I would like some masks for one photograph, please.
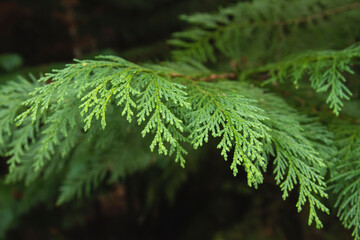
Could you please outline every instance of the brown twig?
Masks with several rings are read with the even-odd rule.
[[[209,82],[221,79],[235,79],[236,77],[237,76],[233,73],[229,73],[211,74],[210,75],[203,77],[196,77],[184,75],[176,73],[171,73],[171,77],[177,78],[185,78],[191,80],[207,82]]]

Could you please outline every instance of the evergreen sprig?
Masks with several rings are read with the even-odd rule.
[[[186,94],[181,85],[169,81],[169,76],[161,75],[150,69],[144,68],[117,57],[102,57],[98,60],[79,61],[75,64],[68,65],[64,69],[55,71],[43,77],[38,81],[46,84],[31,93],[31,97],[23,103],[29,108],[18,116],[16,120],[19,126],[29,115],[34,123],[39,115],[49,110],[57,115],[47,121],[53,121],[52,129],[46,130],[47,139],[43,140],[41,152],[47,149],[51,150],[58,142],[55,135],[47,134],[47,132],[56,134],[56,131],[62,131],[65,137],[67,133],[66,126],[74,121],[74,115],[67,112],[81,110],[80,114],[85,124],[84,131],[88,130],[91,126],[93,118],[100,119],[102,128],[106,128],[106,112],[109,102],[114,101],[118,105],[124,105],[122,112],[130,123],[135,109],[139,111],[136,115],[138,124],[145,123],[142,136],[154,131],[155,135],[150,146],[152,151],[157,147],[160,154],[168,154],[167,142],[170,146],[170,153],[176,152],[176,160],[183,165],[185,161],[182,154],[187,153],[180,144],[181,133],[183,129],[182,122],[169,108],[169,104],[174,104],[186,108],[190,106],[186,101]],[[81,106],[70,105],[74,97],[81,100]],[[43,159],[39,156],[39,161],[35,165],[37,170],[43,163]],[[70,109],[60,112],[61,105]],[[50,108],[50,104],[55,104],[55,110]]]
[[[145,122],[142,132],[143,137],[152,130],[156,134],[150,145],[152,151],[156,145],[160,154],[168,154],[164,142],[170,143],[170,153],[176,152],[175,160],[184,163],[182,154],[186,152],[180,142],[189,141],[195,149],[208,141],[210,134],[221,139],[218,145],[224,158],[229,159],[230,151],[234,150],[231,167],[235,176],[238,172],[237,165],[242,165],[247,173],[248,185],[257,187],[263,180],[262,171],[266,171],[269,153],[275,156],[275,178],[283,192],[284,200],[297,183],[300,187],[298,206],[298,211],[308,201],[310,205],[309,225],[315,218],[316,225],[321,228],[321,223],[317,216],[315,209],[327,212],[327,208],[315,196],[326,197],[325,184],[319,170],[325,165],[310,141],[305,137],[301,128],[300,118],[280,100],[255,88],[250,91],[243,91],[250,88],[237,83],[211,83],[201,82],[205,69],[196,64],[184,65],[184,72],[179,68],[172,74],[171,67],[181,65],[168,63],[162,68],[145,68],[114,57],[102,57],[106,60],[81,61],[41,78],[42,86],[34,90],[24,104],[27,109],[17,117],[18,124],[29,122],[29,117],[34,121],[40,121],[45,124],[38,131],[38,140],[32,144],[23,163],[8,177],[8,181],[17,181],[25,177],[28,183],[39,177],[43,173],[27,174],[26,170],[31,162],[35,170],[48,169],[52,164],[48,160],[57,155],[56,159],[65,158],[74,146],[83,136],[79,130],[84,123],[84,129],[89,132],[87,138],[92,138],[92,134],[96,134],[96,129],[106,129],[105,114],[109,108],[116,113],[119,105],[124,108],[117,113],[125,116],[130,123],[133,115],[137,116],[139,125]],[[70,174],[68,180],[78,178],[78,185],[71,186],[65,182],[58,203],[65,202],[76,196],[81,196],[84,188],[88,191],[99,184],[105,175],[105,171],[97,171],[95,166],[88,177]],[[269,98],[265,102],[278,102],[277,106],[283,106],[281,111],[264,103],[264,98]],[[194,74],[189,76],[184,73],[195,72],[196,68],[200,69],[197,76]],[[188,137],[181,134],[182,130],[189,133]],[[94,117],[102,121],[93,122]],[[259,103],[251,99],[260,99]]]
[[[6,84],[0,89],[0,154],[4,156],[8,156],[11,158],[8,160],[9,170],[11,173],[18,163],[20,163],[25,150],[29,148],[30,142],[35,142],[35,133],[39,126],[39,122],[30,123],[30,121],[26,121],[21,128],[15,128],[14,119],[21,110],[21,102],[25,101],[28,94],[34,90],[36,86],[36,84],[30,82],[23,78],[19,78],[18,81],[13,81]]]
[[[360,128],[358,124],[350,124],[343,121],[338,121],[332,128],[335,134],[336,144],[338,150],[335,156],[336,157],[335,166],[332,172],[333,176],[331,180],[331,188],[336,195],[337,199],[334,206],[338,209],[337,214],[345,227],[353,230],[352,234],[355,240],[360,240],[360,204],[359,206],[360,198],[360,161],[359,157],[360,153]]]
[[[291,81],[297,89],[300,81],[307,78],[309,79],[311,86],[317,93],[328,92],[328,96],[326,102],[337,116],[338,115],[343,105],[342,99],[349,100],[352,94],[345,84],[346,81],[345,74],[354,74],[354,72],[351,68],[351,65],[355,64],[358,57],[360,57],[360,44],[357,43],[343,50],[337,51],[313,51],[288,57],[288,58],[276,63],[272,63],[255,69],[249,69],[243,72],[241,77],[244,79],[249,77],[252,74],[264,72],[269,73],[269,78],[265,84],[277,82],[283,83],[284,82]]]
[[[240,2],[236,5],[221,9],[216,13],[198,13],[191,15],[183,15],[181,18],[194,26],[186,31],[175,33],[169,43],[177,48],[172,52],[175,59],[181,59],[189,57],[205,62],[209,61],[216,62],[218,51],[233,60],[240,60],[244,58],[253,61],[271,61],[286,55],[304,50],[303,46],[334,47],[335,39],[352,36],[349,29],[344,29],[340,23],[351,20],[355,22],[359,20],[360,3],[353,0],[334,0],[330,1],[318,0],[297,0],[287,1],[264,0],[260,1]],[[334,37],[333,41],[328,41],[329,34]],[[303,41],[296,41],[299,37]]]
[[[300,115],[280,98],[259,88],[242,83],[242,84],[231,82],[223,82],[216,86],[223,90],[231,91],[253,99],[259,99],[255,106],[261,108],[264,115],[263,123],[269,131],[269,141],[264,142],[263,150],[267,156],[271,155],[274,156],[274,173],[276,182],[280,187],[283,193],[283,200],[289,196],[289,192],[293,190],[295,185],[299,185],[299,197],[296,206],[299,212],[300,212],[307,201],[310,208],[308,225],[311,225],[315,219],[316,227],[321,228],[322,224],[316,212],[317,209],[323,212],[329,213],[328,209],[317,197],[327,198],[326,185],[322,173],[326,166],[324,159],[320,156],[328,156],[316,150],[317,142],[313,140],[319,139],[330,144],[332,140],[331,135],[326,129],[309,118],[305,116]],[[309,132],[305,132],[304,129],[311,132],[318,133],[318,137],[312,137],[308,136]]]
[[[188,124],[188,129],[190,133],[190,140],[195,149],[207,142],[209,138],[209,132],[214,137],[220,137],[221,140],[217,147],[221,150],[221,155],[227,160],[230,151],[234,149],[233,158],[231,168],[235,176],[238,172],[237,165],[243,165],[246,172],[249,186],[255,185],[255,187],[263,181],[263,176],[260,169],[265,170],[267,164],[263,155],[263,142],[269,141],[269,129],[262,123],[266,118],[263,114],[262,110],[253,105],[254,100],[248,99],[238,94],[228,91],[221,91],[221,89],[216,88],[216,84],[203,83],[199,83],[192,81],[188,88],[189,96],[191,96],[189,100],[192,104],[192,111],[186,116]]]

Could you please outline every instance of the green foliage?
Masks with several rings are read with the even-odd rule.
[[[253,86],[242,84],[236,84],[230,82],[219,84],[224,89],[235,90],[244,95],[252,98],[259,99],[257,105],[264,110],[265,116],[264,123],[268,129],[271,129],[270,134],[271,143],[266,142],[263,148],[266,155],[276,157],[273,161],[274,167],[274,173],[276,182],[280,187],[283,193],[282,197],[285,199],[289,196],[289,192],[293,189],[296,184],[299,184],[299,197],[296,206],[299,212],[302,210],[302,206],[308,201],[310,206],[309,225],[315,220],[317,228],[323,226],[317,215],[316,209],[329,213],[329,211],[325,205],[318,200],[316,196],[327,197],[325,190],[326,186],[324,179],[321,173],[325,166],[324,158],[320,158],[323,152],[316,149],[316,138],[321,139],[325,143],[332,143],[332,138],[328,131],[322,126],[316,123],[315,120],[299,114],[285,103],[282,99]],[[308,136],[308,132],[317,133],[317,138]],[[329,151],[326,147],[324,150]]]
[[[205,62],[209,60],[215,62],[217,57],[215,52],[219,51],[227,57],[234,60],[240,60],[246,57],[247,65],[251,66],[278,59],[291,53],[298,53],[309,48],[327,48],[342,47],[347,40],[354,41],[353,30],[357,31],[354,23],[360,19],[358,12],[359,2],[352,0],[333,0],[329,1],[323,0],[293,0],[289,1],[285,0],[278,1],[273,0],[241,2],[231,7],[220,9],[218,13],[211,14],[203,13],[181,17],[195,27],[183,32],[175,33],[169,43],[177,47],[173,52],[173,56],[177,59],[189,57]]]
[[[336,164],[333,170],[333,176],[331,180],[332,185],[331,186],[332,190],[337,197],[335,207],[338,209],[337,214],[341,221],[342,221],[346,228],[353,229],[352,235],[356,239],[360,239],[360,210],[359,206],[360,196],[360,173],[359,168],[360,160],[359,162],[360,146],[360,129],[358,124],[350,124],[343,121],[340,121],[333,125],[333,130],[337,139],[336,144],[338,150],[336,156]]]
[[[176,152],[176,160],[184,164],[182,154],[186,151],[180,146],[182,126],[182,121],[170,111],[167,105],[174,104],[180,107],[187,107],[186,96],[181,85],[170,82],[167,76],[162,76],[153,71],[128,62],[120,58],[112,57],[103,57],[103,61],[80,61],[76,64],[70,64],[66,68],[47,75],[39,80],[46,85],[31,93],[32,97],[23,104],[31,106],[17,118],[19,125],[30,115],[33,123],[49,108],[51,100],[57,103],[55,109],[51,109],[54,113],[50,119],[50,129],[44,131],[46,136],[41,152],[51,151],[54,145],[58,145],[57,132],[61,132],[67,139],[67,126],[75,122],[75,114],[69,114],[69,112],[81,110],[80,114],[85,124],[84,128],[85,132],[90,128],[93,118],[100,119],[103,130],[106,126],[106,112],[108,103],[114,98],[117,105],[124,105],[121,115],[126,115],[126,119],[131,123],[135,108],[139,110],[136,115],[138,124],[146,123],[141,133],[143,137],[152,131],[156,129],[154,138],[150,146],[152,152],[156,146],[159,153],[167,155],[169,151],[165,144],[170,143],[170,153]],[[35,169],[39,168],[44,162],[41,156],[35,164]],[[81,100],[74,102],[81,102],[80,106],[72,105],[72,97]],[[46,152],[44,157],[49,158]],[[50,84],[45,83],[49,81],[53,82]],[[172,131],[168,130],[171,126]]]
[[[5,179],[7,183],[24,182],[29,185],[57,178],[54,186],[59,192],[56,203],[60,205],[73,199],[88,196],[105,182],[112,183],[154,165],[175,174],[168,184],[177,189],[185,177],[168,164],[171,158],[185,168],[186,159],[194,160],[194,151],[215,139],[221,156],[226,160],[231,159],[230,168],[234,175],[246,173],[248,186],[256,188],[264,181],[265,172],[271,166],[275,183],[279,186],[285,201],[293,190],[298,192],[296,207],[300,213],[307,204],[309,211],[308,225],[314,223],[318,229],[323,226],[317,211],[330,214],[326,198],[334,199],[340,220],[348,228],[352,228],[355,240],[360,240],[359,187],[359,130],[357,114],[351,116],[354,124],[344,121],[334,127],[327,128],[340,114],[345,101],[358,96],[350,91],[348,80],[351,75],[357,76],[356,67],[360,53],[358,38],[359,3],[350,0],[312,1],[265,1],[241,2],[212,14],[196,14],[184,17],[194,28],[175,34],[170,43],[178,48],[173,51],[174,61],[139,65],[115,56],[101,56],[93,60],[80,60],[40,77],[37,83],[24,80],[11,81],[0,88],[0,155],[8,157],[9,173]],[[295,103],[288,96],[300,97],[307,93],[315,108],[311,112]],[[326,102],[335,114],[331,114],[316,101],[316,95],[327,92]],[[149,202],[153,202],[155,186],[148,189]],[[327,180],[333,193],[328,195]],[[171,199],[174,191],[165,190]]]
[[[19,55],[15,54],[3,54],[1,55],[0,56],[0,69],[6,71],[10,71],[15,69],[21,66],[23,62],[23,60]]]
[[[149,147],[152,151],[157,144],[159,146],[158,153],[167,155],[168,151],[163,142],[170,143],[170,153],[176,152],[174,159],[183,165],[185,160],[181,155],[187,151],[180,145],[180,141],[190,141],[195,149],[208,141],[210,131],[213,137],[222,137],[218,147],[226,161],[230,151],[234,148],[233,161],[230,167],[236,176],[238,172],[237,165],[243,165],[247,174],[249,186],[256,186],[264,181],[261,170],[266,170],[267,163],[265,155],[272,152],[270,138],[275,145],[276,158],[274,162],[277,166],[275,170],[275,178],[283,191],[285,199],[296,183],[300,184],[298,211],[308,200],[311,208],[309,223],[315,218],[318,227],[322,227],[314,208],[327,212],[327,208],[316,199],[314,193],[326,198],[324,190],[325,185],[318,173],[322,160],[316,157],[317,153],[301,136],[299,131],[290,130],[289,136],[284,135],[289,127],[285,125],[289,119],[288,117],[281,122],[281,118],[272,124],[261,108],[255,106],[255,101],[234,92],[235,86],[217,83],[203,83],[194,81],[186,82],[183,76],[174,75],[178,82],[182,81],[182,84],[169,81],[169,64],[162,72],[140,67],[119,58],[108,57],[104,60],[81,61],[64,69],[45,76],[40,79],[44,84],[30,93],[31,97],[23,103],[28,108],[16,118],[24,129],[27,121],[30,126],[36,126],[36,122],[43,118],[44,126],[39,129],[39,138],[27,154],[27,159],[18,169],[13,171],[7,178],[9,182],[24,179],[24,172],[31,162],[36,174],[49,163],[51,165],[52,156],[57,154],[64,158],[70,151],[81,134],[75,127],[84,125],[85,132],[90,129],[94,117],[99,120],[102,130],[106,127],[106,111],[111,101],[111,97],[114,96],[113,106],[122,106],[121,115],[125,115],[130,123],[136,107],[139,126],[148,118],[142,132],[143,137],[153,129],[155,135]],[[79,178],[80,173],[71,173],[65,182],[58,203],[65,202],[75,196],[81,196],[83,188],[88,193],[92,186],[98,186],[100,180],[104,178],[106,166],[96,164],[88,169],[86,175]],[[272,119],[281,115],[272,108],[266,110]],[[189,134],[187,138],[180,133],[184,128]],[[257,98],[262,92],[254,92],[251,97]],[[26,181],[31,182],[35,177],[29,174]],[[294,129],[296,121],[288,123]],[[175,115],[181,115],[184,119],[180,119]],[[189,66],[184,70],[194,69]],[[291,139],[294,143],[288,146]],[[313,170],[313,164],[318,167]],[[185,95],[191,96],[188,100]],[[292,113],[289,109],[286,114]],[[69,182],[78,182],[70,185]],[[279,129],[277,133],[276,124]]]
[[[188,89],[192,106],[192,111],[186,116],[188,124],[187,128],[190,133],[189,138],[195,149],[207,142],[209,138],[209,131],[213,137],[221,137],[221,140],[217,147],[221,150],[221,155],[227,160],[230,150],[234,149],[233,159],[231,167],[235,176],[238,172],[237,165],[243,165],[247,174],[248,182],[249,186],[256,186],[263,181],[263,177],[261,173],[261,169],[265,170],[267,164],[263,155],[263,142],[269,143],[269,129],[262,123],[266,118],[261,110],[252,104],[255,102],[231,91],[222,91],[212,84],[191,82]]]
[[[20,78],[18,81],[10,82],[1,88],[0,101],[1,105],[0,106],[0,153],[4,156],[10,156],[12,157],[8,160],[10,171],[14,168],[24,154],[24,148],[29,148],[29,138],[33,142],[35,138],[34,133],[34,129],[38,127],[38,122],[33,124],[28,121],[20,128],[15,128],[13,121],[21,108],[21,104],[26,98],[29,93],[34,90],[37,84],[28,82],[25,78]],[[13,135],[13,137],[9,136]]]
[[[343,107],[342,99],[349,100],[352,94],[345,84],[346,80],[344,73],[354,74],[354,72],[351,68],[357,58],[360,57],[360,48],[359,44],[355,44],[341,51],[321,51],[309,52],[289,57],[280,62],[268,64],[259,68],[251,69],[242,72],[242,77],[245,78],[252,74],[262,72],[270,72],[270,79],[266,82],[269,83],[291,81],[298,89],[298,83],[306,77],[307,77],[311,84],[311,87],[318,93],[325,92],[329,92],[326,102],[330,105],[336,115],[339,115],[342,105]]]

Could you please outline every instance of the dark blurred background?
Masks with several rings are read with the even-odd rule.
[[[151,57],[162,57],[167,51],[165,40],[169,38],[171,33],[179,30],[183,27],[178,15],[200,11],[215,11],[220,5],[224,6],[237,1],[233,0],[180,0],[101,0],[38,0],[34,1],[24,0],[11,0],[7,1],[1,0],[0,5],[0,24],[1,28],[0,35],[1,42],[0,47],[0,53],[17,53],[23,58],[26,65],[33,65],[58,61],[69,61],[73,58],[81,58],[89,54],[108,49],[118,52],[120,55],[127,51],[141,47],[146,48],[127,56],[141,60]]]
[[[110,186],[105,185],[95,192],[92,198],[55,207],[54,201],[35,204],[33,209],[27,210],[16,220],[6,220],[6,216],[0,216],[0,228],[8,229],[5,239],[139,239],[143,240],[194,239],[235,240],[239,239],[294,240],[312,239],[325,240],[351,239],[349,232],[345,231],[335,217],[323,216],[325,229],[319,230],[307,226],[307,209],[299,215],[296,211],[296,194],[287,201],[282,201],[280,189],[273,181],[268,168],[268,178],[257,191],[246,186],[246,180],[243,176],[233,177],[228,165],[220,158],[215,145],[210,143],[209,151],[205,151],[198,162],[189,163],[186,170],[180,169],[167,173],[153,167]],[[186,27],[179,19],[179,15],[200,12],[213,11],[221,6],[225,6],[238,1],[234,0],[61,0],[0,0],[0,57],[7,59],[0,68],[0,84],[13,79],[18,75],[26,75],[31,72],[36,75],[71,62],[73,58],[91,58],[99,54],[115,54],[135,62],[166,59],[169,55],[169,48],[165,43],[173,32],[180,31]],[[22,200],[22,186],[0,186],[0,198],[10,197],[6,202],[10,203]],[[0,159],[0,179],[6,172],[5,159]],[[8,208],[14,208],[22,204],[13,204]]]

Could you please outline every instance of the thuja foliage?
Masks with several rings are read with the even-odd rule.
[[[174,34],[169,43],[174,46],[171,59],[166,62],[135,64],[116,56],[100,56],[93,60],[77,60],[63,68],[44,75],[36,81],[21,79],[4,84],[0,90],[0,154],[8,158],[9,171],[5,183],[23,182],[30,186],[63,175],[62,184],[58,189],[57,204],[62,204],[76,198],[87,196],[106,179],[111,182],[162,161],[174,161],[185,168],[192,157],[192,152],[214,139],[220,154],[230,165],[233,175],[246,174],[248,186],[256,188],[264,182],[264,174],[271,164],[275,181],[281,190],[283,199],[287,199],[292,191],[298,195],[296,207],[300,213],[306,205],[309,211],[308,224],[323,227],[319,212],[336,214],[346,228],[351,228],[354,239],[360,240],[360,148],[360,133],[358,109],[356,90],[360,52],[359,37],[360,3],[350,0],[294,0],[290,1],[254,0],[223,8],[216,13],[200,13],[181,17],[192,25],[187,30]],[[350,112],[345,106],[354,106]]]

